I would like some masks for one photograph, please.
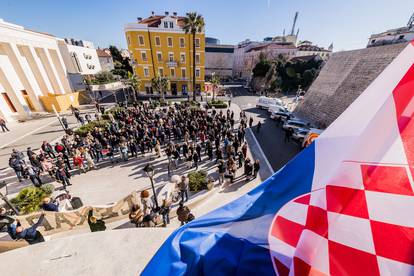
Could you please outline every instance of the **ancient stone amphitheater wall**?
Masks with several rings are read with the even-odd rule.
[[[305,97],[295,110],[298,115],[309,120],[322,127],[325,127],[332,123],[364,90],[407,45],[406,43],[368,48],[357,50],[338,52],[333,54],[323,68],[317,78],[307,92]]]

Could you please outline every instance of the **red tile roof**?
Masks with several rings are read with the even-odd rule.
[[[149,28],[150,27],[158,27],[162,21],[160,20],[168,16],[164,15],[154,15],[147,18],[145,18],[138,22],[138,23],[143,24],[147,24]],[[177,19],[178,26],[183,27],[184,27],[185,23],[184,22],[185,17],[177,16],[169,16],[169,17]]]
[[[96,50],[98,57],[110,57],[112,56],[103,50],[101,49],[96,49]]]

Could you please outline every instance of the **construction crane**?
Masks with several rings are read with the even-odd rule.
[[[298,12],[296,12],[294,18],[292,29],[290,35],[293,35],[291,36],[295,35],[295,27],[298,16]]]
[[[414,13],[413,13],[410,18],[408,22],[407,27],[410,28],[414,25]]]

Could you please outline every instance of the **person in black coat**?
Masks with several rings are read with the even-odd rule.
[[[253,165],[253,174],[255,179],[257,176],[258,171],[259,173],[260,168],[260,164],[258,159],[256,159],[254,164]]]
[[[14,237],[14,239],[22,239],[26,240],[29,244],[34,244],[42,242],[44,242],[44,239],[42,235],[38,230],[37,232],[37,228],[43,224],[45,214],[42,214],[37,222],[30,227],[25,229],[21,226],[20,221],[17,220],[17,224],[15,229],[14,231],[10,224],[8,230],[11,237]]]

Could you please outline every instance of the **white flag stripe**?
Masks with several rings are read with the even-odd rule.
[[[375,249],[369,220],[350,216],[337,213],[328,212],[328,234],[329,240],[370,253],[375,255]]]
[[[382,276],[409,275],[413,275],[414,273],[414,266],[400,262],[398,262],[385,258],[378,256],[377,257],[380,273]]]
[[[298,203],[291,201],[280,209],[278,216],[284,217],[285,218],[291,221],[295,222],[299,224],[304,225],[306,224],[306,217],[308,206],[308,205]]]
[[[316,269],[326,274],[329,274],[329,262],[328,243],[327,239],[313,232],[308,230],[304,230],[298,243],[297,248],[301,249],[295,251],[295,256],[299,258]]]
[[[367,190],[366,195],[368,210],[370,219],[382,222],[410,227],[414,227],[414,217],[413,213],[414,207],[414,197],[410,196],[401,195],[385,193],[368,191]]]

